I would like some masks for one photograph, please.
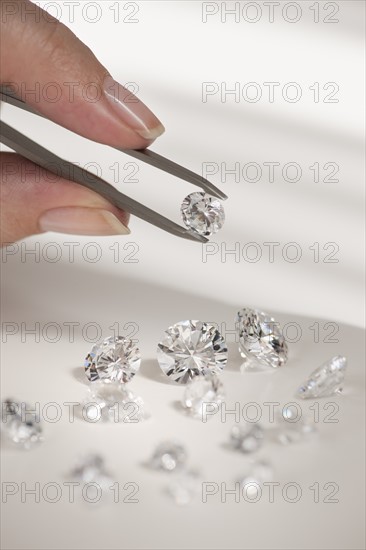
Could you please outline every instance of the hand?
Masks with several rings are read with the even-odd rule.
[[[0,83],[10,85],[19,97],[51,120],[70,130],[97,142],[123,148],[145,148],[164,131],[164,127],[152,112],[128,90],[116,83],[90,50],[65,26],[28,0],[0,0],[1,23]],[[0,156],[1,173],[1,243],[9,243],[27,236],[48,231],[89,235],[128,234],[128,214],[118,209],[97,194],[77,184],[60,178],[55,182],[55,177],[17,154],[3,152]],[[47,93],[56,95],[57,101],[47,101]],[[40,90],[37,94],[27,93],[27,90]],[[91,95],[98,101],[87,101]]]

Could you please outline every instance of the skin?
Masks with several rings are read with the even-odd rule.
[[[0,0],[0,82],[12,86],[19,96],[46,117],[72,131],[97,142],[123,148],[146,148],[165,130],[160,122],[150,110],[130,92],[120,87],[118,93],[119,102],[111,99],[105,88],[112,82],[108,71],[97,59],[89,48],[84,44],[64,25],[27,0]],[[84,235],[97,235],[128,234],[128,214],[116,208],[94,192],[72,182],[59,178],[55,184],[54,177],[16,153],[0,153],[1,194],[0,211],[0,243],[6,244],[47,230]],[[56,83],[60,94],[57,102],[48,101],[46,94],[24,94],[24,90],[40,89],[45,91],[50,82]],[[98,93],[98,102],[86,101],[84,91],[91,82]],[[74,83],[71,100],[70,89],[65,83]],[[36,15],[29,15],[29,9]],[[128,102],[123,100],[128,95]]]

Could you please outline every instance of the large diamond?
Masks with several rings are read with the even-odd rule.
[[[314,398],[332,395],[341,391],[343,387],[344,378],[347,365],[347,359],[342,356],[335,356],[315,370],[305,382],[301,386],[297,391],[297,396],[304,399],[309,398]]]
[[[9,399],[2,402],[2,428],[9,439],[13,442],[27,450],[29,449],[43,440],[42,429],[39,416],[34,408],[23,402],[17,402]]]
[[[116,381],[122,383],[126,383],[130,381],[139,369],[141,360],[140,352],[136,345],[130,339],[119,336],[112,336],[107,338],[100,344],[95,345],[86,358],[84,365],[86,374],[89,380],[93,382],[97,380],[112,381]]]
[[[219,200],[208,195],[203,192],[195,192],[188,195],[184,200],[181,207],[181,210],[183,221],[187,227],[204,236],[208,236],[219,231],[223,226],[225,219],[225,215],[223,207]]]
[[[175,324],[167,329],[162,340],[158,345],[157,355],[160,366],[165,374],[178,383],[184,384],[193,378],[200,375],[219,374],[225,366],[227,362],[227,347],[224,339],[214,325],[196,320],[187,320]]]
[[[254,359],[264,366],[277,367],[284,365],[287,360],[288,349],[279,324],[269,315],[263,312],[253,309],[245,308],[238,312],[237,323],[237,328],[239,339],[239,350],[242,356],[250,360]]]
[[[220,379],[215,375],[209,375],[205,376],[198,376],[189,381],[185,389],[182,401],[182,404],[186,411],[192,416],[196,418],[203,419],[204,415],[207,410],[207,405],[212,404],[218,405],[221,404],[225,396],[224,387]]]
[[[83,417],[91,422],[96,422],[100,420],[120,423],[135,423],[143,421],[149,417],[143,399],[139,396],[134,394],[125,384],[113,383],[106,384],[102,381],[98,381],[90,387],[83,403]]]

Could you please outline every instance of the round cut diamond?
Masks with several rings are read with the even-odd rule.
[[[183,221],[187,227],[204,236],[208,236],[217,232],[222,228],[225,220],[225,215],[223,207],[219,200],[208,195],[203,192],[195,192],[188,195],[184,200],[181,207],[181,210]]]
[[[219,374],[225,366],[227,362],[227,347],[224,339],[214,325],[196,320],[186,320],[175,324],[167,329],[162,340],[158,345],[157,355],[160,366],[164,373],[174,381],[183,384],[187,383],[191,379],[200,375]]]
[[[264,461],[257,461],[252,463],[242,477],[238,480],[240,484],[241,488],[249,498],[255,498],[258,494],[263,483],[273,480],[273,471],[272,467],[268,462]]]
[[[142,398],[136,395],[128,388],[126,384],[112,383],[105,384],[103,381],[98,381],[91,386],[83,403],[83,415],[88,421],[95,422],[100,420],[104,421],[128,423],[136,423],[145,420],[149,417],[146,407]]]
[[[244,453],[250,453],[258,450],[263,442],[263,430],[261,426],[257,423],[246,423],[239,425],[234,425],[231,431],[231,441],[233,446],[237,449]]]
[[[114,479],[106,469],[105,466],[103,457],[97,454],[90,454],[79,459],[67,477],[75,483],[76,487],[75,496],[85,504],[92,504],[93,506],[111,502],[111,487],[114,483]],[[87,485],[94,485],[96,493],[96,499],[90,500],[85,495],[85,489]],[[90,491],[90,497],[93,498],[94,494]]]
[[[27,450],[28,450],[35,445],[43,441],[42,428],[40,421],[39,414],[29,405],[23,402],[16,402],[10,399],[3,401],[2,408],[2,428],[9,439],[13,442]]]
[[[239,339],[239,350],[242,356],[248,359],[255,359],[263,365],[270,366],[275,368],[284,365],[287,360],[288,349],[279,324],[269,315],[263,312],[253,309],[245,308],[238,312],[237,323],[237,328]]]
[[[126,383],[130,381],[139,369],[141,360],[140,351],[130,339],[119,336],[112,336],[107,338],[100,344],[95,345],[86,358],[84,365],[86,374],[91,383],[97,380],[110,381],[114,381],[122,383]]]
[[[103,481],[113,482],[107,473],[104,464],[104,459],[99,455],[95,454],[91,454],[79,459],[75,466],[72,470],[70,474],[72,478],[82,482],[87,483],[98,482],[99,485],[103,486],[107,485]]]
[[[194,417],[202,419],[207,410],[207,406],[212,404],[219,405],[223,401],[225,396],[223,384],[216,375],[208,375],[206,376],[198,376],[190,381],[187,385],[185,389],[182,401],[183,407]]]
[[[186,465],[187,459],[187,454],[184,447],[180,444],[176,442],[172,441],[167,441],[158,445],[151,459],[150,463],[153,468],[162,470],[168,472],[176,471],[182,469]]]

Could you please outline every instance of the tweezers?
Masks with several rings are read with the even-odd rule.
[[[36,164],[54,173],[90,189],[96,192],[117,207],[151,224],[176,236],[204,243],[209,239],[179,225],[135,200],[120,192],[110,184],[92,173],[55,155],[13,128],[1,121],[0,126],[0,142]],[[149,149],[134,150],[130,149],[120,149],[115,147],[115,149],[133,157],[199,187],[209,195],[224,200],[228,197],[205,178],[154,152]],[[44,118],[42,114],[33,109],[7,89],[0,88],[0,100]]]

